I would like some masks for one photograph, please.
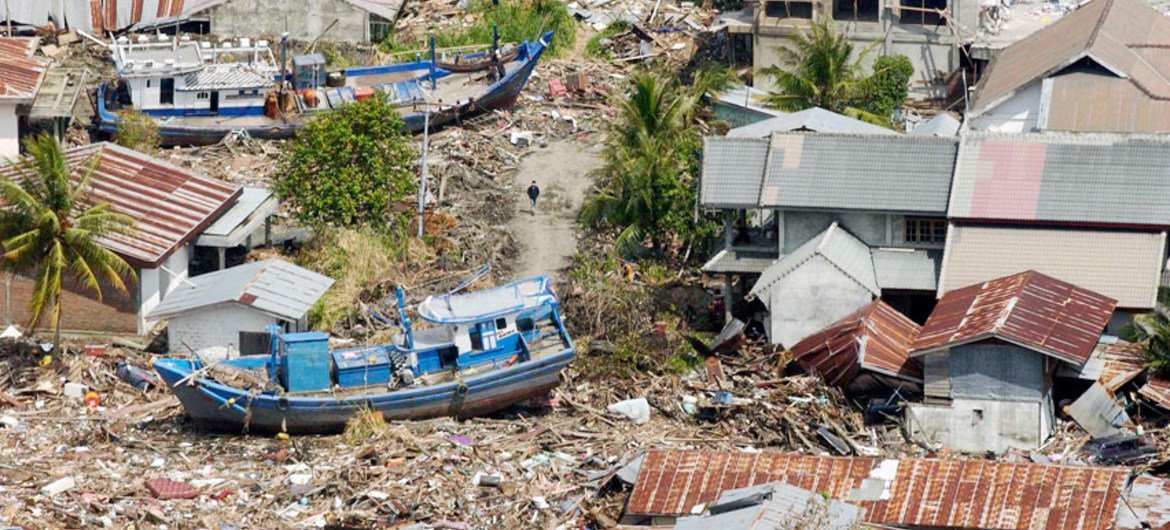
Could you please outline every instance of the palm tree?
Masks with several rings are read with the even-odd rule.
[[[77,167],[71,167],[56,139],[46,133],[24,141],[27,156],[10,162],[10,173],[0,181],[0,198],[6,206],[0,210],[0,244],[3,250],[0,265],[5,271],[34,276],[34,287],[28,307],[30,328],[37,326],[46,312],[49,317],[49,325],[55,328],[54,349],[58,348],[61,340],[61,293],[63,280],[66,275],[84,289],[91,291],[101,300],[103,282],[122,292],[128,291],[124,279],[134,280],[134,270],[120,257],[97,243],[99,238],[127,231],[133,220],[127,216],[113,212],[109,203],[94,203],[89,200],[89,182],[96,169],[96,156]]]
[[[827,17],[812,22],[808,30],[793,37],[792,46],[776,48],[780,56],[779,65],[762,68],[760,74],[774,79],[777,89],[764,97],[765,104],[788,112],[804,110],[814,106],[880,125],[886,125],[886,118],[863,110],[860,103],[864,98],[870,76],[866,75],[863,63],[878,43],[872,43],[854,55],[854,47],[843,34],[838,32],[834,21]]]
[[[580,216],[583,222],[596,226],[605,225],[620,230],[615,245],[621,251],[632,249],[649,236],[655,249],[659,249],[666,235],[665,220],[681,210],[689,212],[691,201],[679,196],[686,191],[700,137],[693,126],[704,95],[714,94],[734,80],[734,73],[722,70],[697,71],[690,86],[682,86],[675,76],[643,69],[633,76],[631,94],[619,104],[620,116],[608,140],[603,156],[605,163],[600,171],[601,190],[584,203]]]

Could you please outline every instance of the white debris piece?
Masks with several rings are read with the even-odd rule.
[[[636,398],[615,403],[608,406],[607,409],[610,412],[623,415],[633,421],[637,426],[646,423],[650,418],[650,407],[646,398]]]

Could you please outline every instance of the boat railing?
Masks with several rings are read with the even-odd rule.
[[[488,52],[491,48],[491,44],[474,44],[459,46],[436,48],[435,51],[437,57],[441,60],[446,58],[455,54],[464,55],[480,52]],[[397,52],[392,52],[380,56],[391,62],[405,62],[417,57],[424,59],[429,58],[430,52],[429,48],[421,48],[417,49]]]

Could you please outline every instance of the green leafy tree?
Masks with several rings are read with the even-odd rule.
[[[1170,376],[1170,319],[1160,312],[1155,312],[1135,316],[1132,324],[1127,327],[1125,335],[1127,339],[1142,345],[1145,349],[1151,372],[1164,376]]]
[[[28,309],[30,327],[36,327],[46,313],[55,332],[54,347],[58,348],[61,341],[61,293],[63,280],[68,278],[101,300],[103,283],[123,292],[127,291],[125,280],[134,280],[134,271],[122,258],[97,243],[98,238],[127,232],[133,220],[127,216],[113,212],[109,203],[91,201],[89,184],[98,160],[96,156],[76,167],[71,167],[59,143],[47,133],[25,140],[26,157],[10,162],[13,172],[8,178],[0,179],[0,197],[8,207],[0,209],[0,238],[3,248],[0,264],[6,271],[35,277]]]
[[[682,86],[674,75],[642,70],[634,75],[630,94],[619,106],[620,116],[606,142],[600,174],[601,190],[584,203],[580,216],[583,222],[599,228],[612,228],[618,231],[616,245],[619,251],[628,251],[649,238],[655,249],[660,250],[667,236],[672,234],[689,240],[713,231],[709,223],[696,222],[693,209],[695,198],[694,185],[701,139],[694,123],[696,115],[702,107],[702,97],[724,88],[735,77],[727,71],[699,71],[690,86]]]
[[[414,170],[415,154],[401,130],[404,124],[397,112],[384,96],[380,95],[311,118],[297,135],[278,164],[274,179],[274,191],[290,206],[295,217],[303,223],[318,226],[356,226],[376,224],[387,219],[390,205],[411,195],[416,189]]]
[[[840,32],[832,18],[823,18],[811,23],[808,30],[793,37],[791,46],[777,48],[780,58],[779,64],[761,69],[761,74],[774,79],[777,89],[763,98],[766,104],[784,111],[800,111],[814,106],[880,125],[888,125],[888,118],[866,109],[865,102],[870,81],[863,64],[877,43],[872,43],[856,53],[853,44]]]
[[[903,55],[878,56],[873,63],[874,73],[870,76],[862,105],[863,109],[877,116],[882,116],[888,119],[907,99],[910,85],[910,81],[914,74],[914,67],[909,58]]]

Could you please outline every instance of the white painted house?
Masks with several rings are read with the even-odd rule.
[[[12,157],[19,154],[20,146],[20,126],[21,116],[27,114],[44,80],[48,65],[43,61],[33,57],[36,46],[36,39],[32,38],[2,37],[0,41],[0,71],[4,72],[0,79],[0,157]]]
[[[270,259],[250,263],[190,278],[170,293],[148,316],[151,320],[168,320],[167,332],[169,348],[173,351],[190,351],[203,352],[226,347],[235,352],[254,354],[267,352],[268,326],[279,326],[282,332],[296,332],[308,330],[307,313],[334,283],[332,279],[279,259]]]

